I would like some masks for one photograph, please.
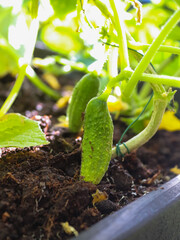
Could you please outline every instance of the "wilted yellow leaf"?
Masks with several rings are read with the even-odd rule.
[[[56,104],[58,108],[62,108],[67,106],[70,96],[66,96],[62,97],[58,100]]]
[[[175,174],[179,175],[180,173],[180,168],[179,170],[178,166],[174,166],[176,167],[170,169],[170,171],[174,173]]]
[[[159,127],[159,129],[163,129],[169,131],[175,131],[180,130],[180,119],[179,119],[176,117],[174,112],[170,111],[166,111],[164,115],[161,123]]]
[[[63,228],[63,230],[64,230],[66,234],[70,235],[73,234],[77,237],[78,236],[78,232],[77,231],[74,227],[70,226],[68,222],[62,222],[61,224]]]
[[[44,73],[42,76],[42,77],[49,85],[51,87],[56,90],[58,90],[62,87],[61,86],[56,77],[53,75],[49,73]]]
[[[97,189],[95,193],[93,194],[92,195],[93,199],[92,204],[93,202],[93,205],[98,202],[100,202],[108,199],[107,193],[105,192],[101,192],[101,191]]]

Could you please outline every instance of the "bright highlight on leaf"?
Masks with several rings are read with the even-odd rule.
[[[161,129],[169,131],[176,131],[180,130],[180,119],[179,119],[176,117],[174,112],[170,111],[166,111],[164,115],[161,123],[159,127],[159,129]]]
[[[50,142],[46,141],[45,137],[39,126],[38,122],[29,119],[19,114],[16,114],[12,113],[10,114],[4,115],[4,116],[0,118],[0,148],[5,147],[18,147],[22,148],[27,147],[40,145],[47,144]]]

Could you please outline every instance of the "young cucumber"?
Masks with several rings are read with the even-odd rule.
[[[76,85],[73,91],[72,98],[71,96],[71,101],[68,107],[67,114],[69,121],[69,129],[73,132],[79,132],[80,129],[82,125],[82,115],[85,110],[86,106],[90,99],[96,96],[98,92],[99,88],[99,80],[96,75],[92,73],[88,73],[80,79],[80,80]]]
[[[108,110],[106,102],[95,97],[88,103],[85,113],[84,128],[84,133],[82,145],[82,156],[81,171],[81,175],[84,181],[88,181],[98,185],[108,168],[109,163],[111,159],[112,144],[113,138],[113,125],[111,117]]]

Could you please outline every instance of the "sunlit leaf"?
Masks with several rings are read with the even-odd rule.
[[[13,8],[11,7],[5,7],[1,6],[1,3],[0,5],[0,27],[1,25],[0,32],[1,36],[2,36],[6,39],[8,39],[9,26],[11,25],[15,25],[17,17],[17,16],[12,14],[12,12]]]
[[[61,26],[57,27],[52,26],[48,25],[50,26],[45,27],[42,31],[41,37],[44,42],[49,48],[62,54],[67,55],[71,54],[73,50],[73,52],[77,52],[83,48],[83,42],[80,38],[77,32],[73,31],[70,27]]]
[[[1,38],[0,40],[0,59],[1,57],[0,66],[0,77],[2,77],[8,73],[15,73],[17,69],[18,65],[18,60],[17,56],[11,47],[7,45],[2,43]]]
[[[48,144],[48,141],[46,141],[45,137],[40,128],[38,122],[29,119],[19,114],[10,113],[0,118],[0,148],[5,147],[18,147],[22,148],[26,147],[39,145]]]
[[[77,0],[50,0],[50,2],[53,8],[55,13],[60,19],[64,19],[66,15],[70,12],[71,12],[76,9],[76,4]]]

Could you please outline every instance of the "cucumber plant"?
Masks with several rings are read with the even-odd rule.
[[[38,0],[23,0],[18,20],[13,18],[14,14],[17,10],[11,8],[5,8],[0,4],[0,20],[2,27],[0,31],[0,51],[1,57],[0,76],[10,73],[14,75],[18,74],[16,81],[9,95],[0,110],[0,130],[1,134],[0,147],[14,146],[21,147],[47,143],[37,124],[17,114],[6,114],[15,100],[26,76],[29,80],[55,100],[59,98],[59,94],[42,83],[31,67],[33,52],[37,39],[41,39],[50,49],[60,54],[49,58],[51,64],[46,66],[47,61],[35,60],[44,67],[58,74],[69,69],[79,70],[87,74],[76,85],[67,113],[70,128],[72,132],[78,132],[83,124],[84,132],[82,147],[82,160],[81,175],[85,181],[90,181],[96,184],[100,182],[106,171],[111,158],[117,157],[119,153],[124,154],[140,147],[156,133],[165,111],[175,92],[172,87],[180,88],[179,58],[171,58],[170,55],[176,56],[180,54],[179,39],[180,3],[176,0],[162,0],[157,7],[149,2],[143,15],[143,8],[139,0],[71,0],[69,5],[66,0],[57,1],[53,0],[43,2]],[[148,125],[140,132],[131,139],[124,143],[119,142],[116,147],[112,147],[113,129],[112,120],[107,105],[110,95],[115,93],[116,88],[120,89],[121,99],[128,106],[123,113],[126,122],[131,123],[145,106],[151,93],[154,92],[153,99],[149,105],[147,117],[151,116]],[[18,37],[12,35],[10,41],[8,37],[10,26],[12,30],[16,22],[20,22],[24,14],[22,8],[28,13],[25,22],[28,40],[18,44],[12,41]],[[44,7],[48,3],[48,10],[54,9],[54,13],[41,23],[39,16],[39,5]],[[67,24],[70,16],[73,18],[74,30]],[[144,82],[143,87],[139,90],[138,81]],[[35,133],[34,138],[30,137],[29,129]],[[52,61],[60,64],[59,69],[53,65]],[[170,70],[171,62],[177,62]],[[89,17],[89,12],[93,12],[93,17]],[[137,12],[132,11],[132,4]],[[83,112],[85,113],[84,122],[82,118]],[[76,17],[72,16],[76,9]],[[157,11],[161,11],[160,18]],[[64,64],[69,67],[63,69]],[[149,27],[154,24],[153,30]],[[86,40],[84,44],[82,38]],[[6,138],[2,137],[5,133]],[[13,23],[9,24],[12,19]],[[166,61],[162,61],[167,57]]]
[[[98,70],[99,75],[103,75],[103,70],[106,67],[108,78],[103,90],[98,92],[97,96],[88,102],[85,110],[84,133],[82,144],[82,158],[81,175],[85,181],[89,181],[98,184],[101,180],[107,170],[111,158],[117,157],[118,153],[125,154],[140,147],[150,139],[157,131],[162,119],[164,113],[169,103],[172,99],[176,91],[172,91],[172,87],[180,88],[180,79],[178,76],[158,75],[155,71],[151,63],[153,58],[157,52],[169,52],[175,54],[180,54],[180,48],[163,44],[170,33],[180,20],[180,8],[177,1],[173,3],[174,9],[171,17],[167,19],[160,31],[158,36],[153,40],[151,44],[146,44],[135,41],[125,22],[126,15],[131,3],[133,3],[137,10],[137,21],[140,25],[143,10],[141,4],[138,0],[132,0],[127,3],[121,0],[97,0],[85,1],[77,0],[77,15],[81,24],[85,22],[93,31],[95,23],[90,20],[86,14],[89,5],[93,5],[93,7],[98,9],[105,18],[106,28],[104,26],[101,40],[105,46],[107,51],[111,49],[112,52],[108,54],[106,66],[102,65],[101,71]],[[124,143],[119,143],[116,147],[112,147],[113,129],[112,120],[107,107],[107,99],[117,85],[120,87],[122,98],[129,103],[133,100],[138,99],[142,102],[147,100],[149,94],[153,91],[152,115],[148,124],[145,128],[131,139]],[[133,50],[138,61],[133,69],[130,57],[130,49]],[[137,85],[139,81],[146,82],[139,92]],[[76,105],[74,94],[70,105]],[[118,48],[118,54],[112,54],[114,48]],[[73,110],[69,106],[68,114],[70,117],[71,111],[75,114]],[[78,91],[78,85],[76,85],[74,92]],[[88,90],[83,92],[85,96]],[[77,120],[81,126],[81,120]],[[135,26],[135,31],[139,30]]]

